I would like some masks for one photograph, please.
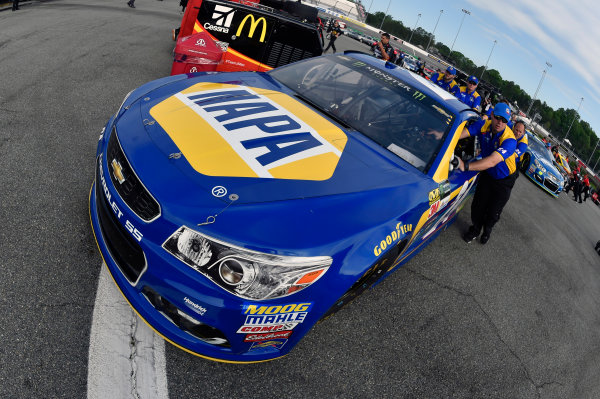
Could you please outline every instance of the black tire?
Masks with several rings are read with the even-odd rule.
[[[526,152],[523,156],[523,158],[520,163],[519,168],[521,171],[521,172],[525,173],[529,167],[530,163],[530,155],[527,153]]]

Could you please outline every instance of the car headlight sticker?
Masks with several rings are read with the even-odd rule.
[[[545,166],[544,168],[541,163],[536,159],[535,161],[534,159],[534,163],[537,168],[543,173],[547,173],[546,172]]]
[[[187,227],[183,226],[170,236],[163,245],[164,249],[189,266],[209,278],[222,288],[242,298],[260,300],[283,297],[306,288],[321,278],[330,267],[332,260],[330,256],[300,257],[273,255],[252,251],[216,240]]]

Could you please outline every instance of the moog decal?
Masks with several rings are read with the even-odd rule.
[[[247,334],[252,333],[262,333],[286,331],[291,331],[297,325],[304,321],[312,307],[312,303],[293,303],[282,305],[273,305],[269,306],[248,303],[243,305],[243,313],[246,317],[244,324],[238,329],[237,333],[243,333]]]

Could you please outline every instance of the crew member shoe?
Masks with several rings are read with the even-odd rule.
[[[475,231],[475,230],[474,226],[471,226],[463,235],[462,237],[465,242],[468,243],[469,243],[479,236],[479,233]]]
[[[486,244],[489,240],[490,236],[490,232],[486,232],[484,231],[481,236],[479,240],[481,244]]]

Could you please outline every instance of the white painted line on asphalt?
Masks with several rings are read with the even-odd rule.
[[[121,398],[150,399],[168,399],[164,340],[150,329],[134,312],[118,290],[104,264],[102,264],[93,314],[88,361],[88,384],[87,395],[88,399]]]

